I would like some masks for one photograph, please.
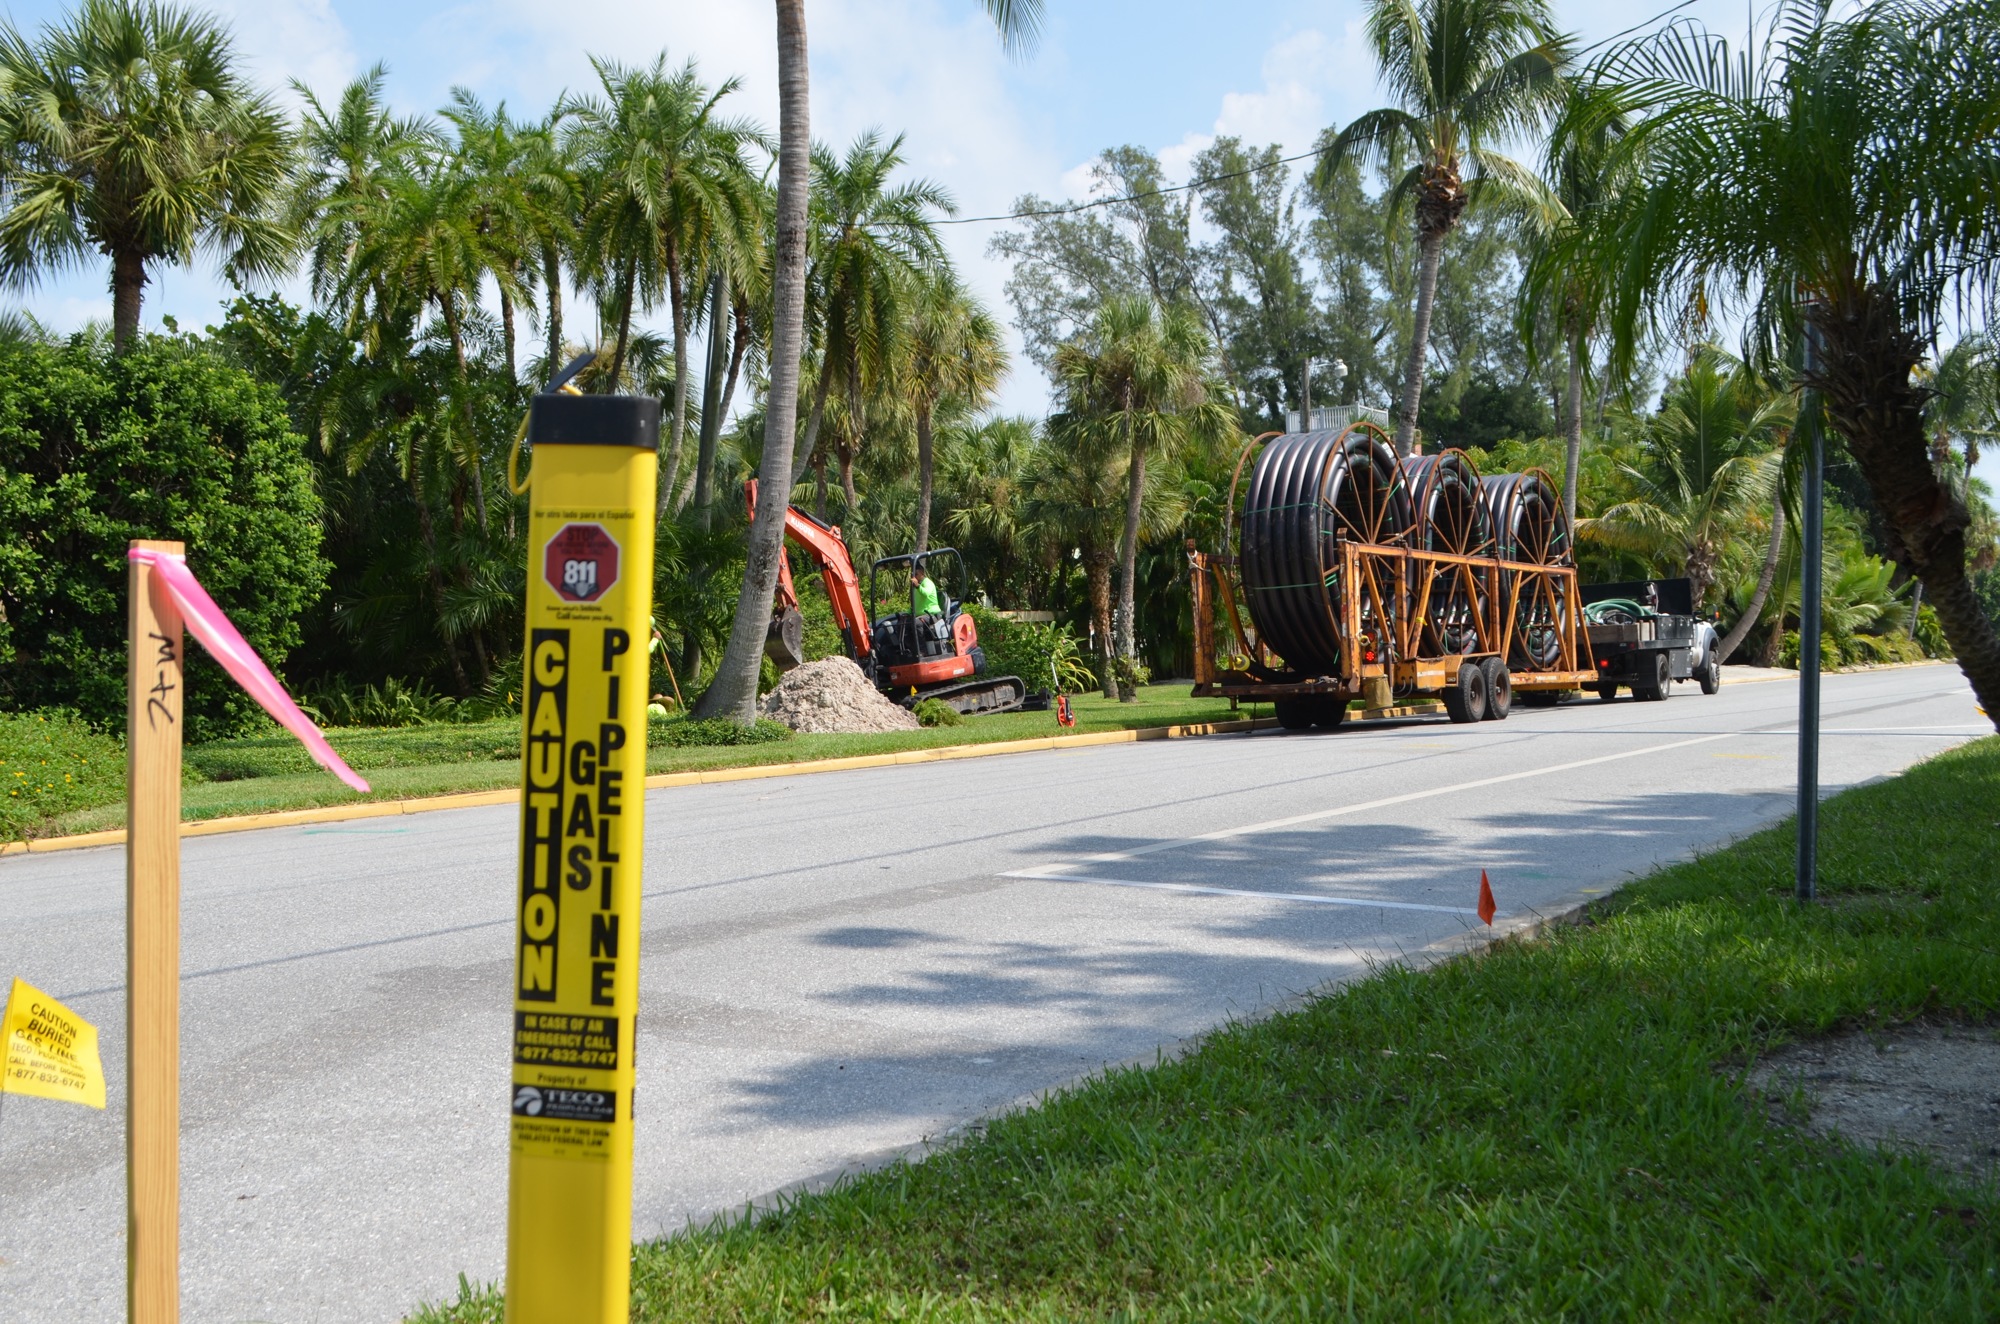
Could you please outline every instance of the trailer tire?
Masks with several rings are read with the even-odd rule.
[[[1503,660],[1497,657],[1485,659],[1481,666],[1485,681],[1486,701],[1485,720],[1501,721],[1506,719],[1511,709],[1514,698],[1510,672]]]
[[[1344,721],[1348,712],[1348,701],[1344,698],[1322,700],[1315,706],[1313,720],[1315,726],[1324,730],[1337,729]]]
[[[1635,699],[1642,701],[1664,701],[1670,696],[1672,683],[1669,659],[1665,652],[1655,652],[1651,671],[1651,676],[1643,681],[1634,681],[1633,690]]]
[[[1442,697],[1451,722],[1463,724],[1481,721],[1486,716],[1487,700],[1485,672],[1478,664],[1469,662],[1461,664],[1455,684],[1445,687]]]
[[[1274,714],[1280,727],[1288,731],[1298,731],[1310,729],[1314,720],[1316,704],[1310,699],[1280,699],[1274,701]]]
[[[1540,691],[1514,691],[1512,697],[1514,702],[1522,706],[1532,708],[1555,708],[1562,702],[1563,692],[1555,690],[1542,690]]]
[[[1711,653],[1698,675],[1701,690],[1704,695],[1713,695],[1718,693],[1721,683],[1720,661]]]

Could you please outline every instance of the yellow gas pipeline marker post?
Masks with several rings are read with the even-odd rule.
[[[659,402],[650,397],[538,394],[532,406],[523,758],[506,1296],[508,1324],[607,1324],[628,1319],[635,1033],[648,674]]]

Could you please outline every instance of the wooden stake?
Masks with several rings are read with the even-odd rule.
[[[128,1320],[133,1324],[178,1324],[178,1098],[179,840],[184,639],[181,615],[166,587],[148,565],[129,564],[127,881],[128,885]],[[130,547],[182,554],[181,542],[133,541]]]

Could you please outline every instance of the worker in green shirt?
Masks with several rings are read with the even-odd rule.
[[[920,561],[912,564],[911,583],[913,587],[914,611],[917,615],[941,615],[942,609],[939,595],[936,585]]]

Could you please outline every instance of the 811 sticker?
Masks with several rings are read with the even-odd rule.
[[[619,576],[620,549],[617,542],[599,523],[567,523],[552,536],[545,548],[544,579],[563,601],[588,603],[597,601],[615,585]]]

